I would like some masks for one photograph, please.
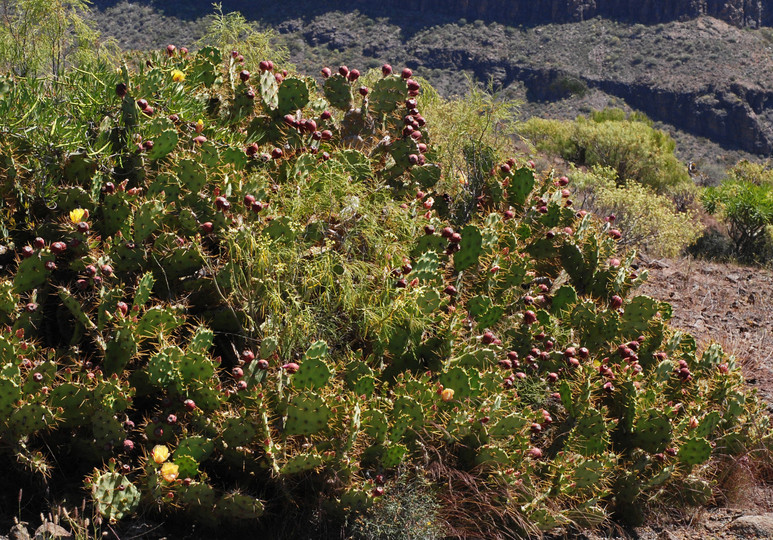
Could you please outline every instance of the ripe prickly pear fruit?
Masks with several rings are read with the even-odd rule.
[[[378,497],[383,496],[384,492],[384,488],[381,486],[375,486],[371,491],[372,496],[374,497]]]
[[[243,70],[239,72],[239,77],[241,81],[246,83],[250,78],[251,74],[248,70]]]
[[[230,204],[225,197],[221,196],[218,196],[215,201],[215,204],[217,209],[222,211],[226,211],[230,208]]]
[[[267,360],[263,359],[261,359],[257,361],[256,365],[259,369],[263,370],[267,370],[269,368],[269,364]]]
[[[121,315],[125,317],[128,313],[129,309],[128,305],[124,302],[120,301],[122,302],[118,302],[117,307],[117,308],[121,314]]]
[[[529,310],[528,310],[524,312],[524,314],[523,319],[525,324],[533,324],[537,319],[536,315],[533,311]]]
[[[287,373],[292,374],[296,373],[300,366],[296,363],[294,362],[290,362],[281,366],[283,370],[285,370]]]
[[[617,309],[621,308],[623,304],[623,300],[620,296],[616,295],[614,295],[611,299],[610,303],[610,307],[613,309]]]
[[[448,285],[444,290],[444,294],[451,296],[455,296],[458,292],[455,286],[451,285]]]
[[[103,275],[107,276],[111,276],[113,273],[113,268],[109,265],[105,264],[100,267],[100,270]]]
[[[242,361],[246,364],[250,363],[255,359],[255,355],[253,351],[249,350],[245,350],[241,353],[240,357]]]
[[[347,77],[350,82],[354,82],[355,81],[359,78],[360,74],[359,70],[355,69],[353,69],[348,73]]]
[[[284,155],[284,153],[282,149],[277,147],[272,150],[271,155],[272,159],[278,160],[279,159]]]
[[[183,403],[184,408],[188,411],[194,411],[196,408],[196,403],[191,399],[186,399]]]
[[[424,227],[424,231],[426,235],[430,235],[434,234],[435,230],[435,227],[431,225],[425,225]]]
[[[196,136],[198,137],[194,137],[193,141],[198,145],[204,144],[208,140],[205,136],[201,135]]]
[[[255,197],[251,194],[247,194],[246,196],[245,194],[243,201],[245,205],[249,208],[253,207],[252,206],[256,201]]]
[[[406,288],[407,286],[407,282],[406,280],[401,278],[402,279],[397,280],[395,284],[395,287],[398,288]]]
[[[232,374],[235,379],[240,379],[242,378],[244,374],[242,369],[238,367],[236,367],[232,369]]]
[[[82,221],[84,222],[79,222],[76,226],[77,231],[83,234],[87,233],[89,231],[90,227],[88,223],[89,222]]]
[[[202,234],[209,234],[213,232],[214,226],[212,222],[205,222],[200,225],[200,230]]]
[[[149,104],[148,104],[147,100],[141,98],[136,101],[138,107],[143,110],[147,108],[148,108]]]
[[[328,120],[332,117],[332,113],[330,111],[324,110],[320,115],[320,119],[324,121]]]
[[[133,442],[129,439],[124,439],[123,444],[124,451],[129,452],[133,451],[135,446]]]
[[[116,84],[115,91],[116,95],[121,98],[125,97],[127,93],[128,89],[126,84],[122,82],[123,83],[120,83]]]
[[[403,69],[401,75],[403,79],[410,79],[410,78],[413,74],[412,70],[406,67],[406,68]]]
[[[23,258],[27,258],[32,256],[33,254],[34,256],[34,249],[30,246],[24,246],[21,250],[21,254]]]
[[[51,244],[51,250],[53,253],[58,255],[63,253],[67,250],[67,246],[64,242],[58,241],[60,242],[55,242]]]
[[[368,95],[369,91],[368,87],[364,86],[360,86],[359,90],[358,91],[361,96],[365,97]]]
[[[178,419],[177,420],[177,416],[174,414],[169,414],[166,419],[167,424],[172,425],[176,424]]]
[[[608,234],[610,235],[610,237],[616,240],[620,239],[622,237],[622,233],[619,230],[615,229],[611,229]]]
[[[331,69],[327,67],[323,67],[321,70],[321,73],[324,78],[329,78],[332,74],[332,73]]]
[[[338,73],[344,77],[348,77],[349,73],[349,70],[347,66],[343,65],[339,67],[338,72]]]
[[[488,345],[493,343],[496,339],[496,338],[492,332],[488,331],[485,331],[481,339],[484,344]]]
[[[460,233],[453,233],[449,239],[450,242],[454,244],[458,244],[462,241],[462,237]]]
[[[175,45],[171,44],[169,44],[168,46],[167,44],[166,51],[167,55],[170,57],[174,56],[174,55],[176,51],[177,50]]]
[[[441,230],[441,235],[443,238],[450,239],[454,233],[453,229],[450,227],[446,227]]]
[[[532,447],[527,453],[527,456],[532,459],[538,459],[542,458],[543,452],[542,454],[542,450],[536,447]]]
[[[264,60],[259,63],[259,69],[263,72],[272,70],[271,69],[271,65],[268,61]]]

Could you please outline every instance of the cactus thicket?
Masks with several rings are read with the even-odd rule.
[[[40,97],[40,107],[29,105],[31,80],[12,80],[0,99],[0,111],[35,126],[66,114],[85,127],[76,133],[53,127],[54,153],[36,130],[0,131],[0,157],[12,166],[17,187],[51,182],[46,191],[3,190],[13,212],[3,214],[0,258],[0,456],[41,475],[74,450],[95,472],[86,478],[95,509],[112,522],[143,508],[181,513],[208,526],[261,522],[287,505],[310,504],[305,479],[325,480],[317,496],[332,515],[363,512],[404,470],[422,468],[441,455],[505,496],[490,499],[520,516],[511,526],[546,530],[570,523],[598,525],[612,515],[622,518],[680,485],[703,492],[711,459],[771,441],[769,426],[734,361],[715,344],[701,354],[690,336],[669,328],[670,306],[634,292],[647,275],[620,253],[608,223],[575,211],[559,189],[567,183],[517,157],[495,166],[464,224],[455,219],[456,191],[432,156],[432,118],[419,117],[422,100],[418,82],[387,72],[368,89],[347,69],[318,82],[295,74],[282,75],[268,63],[246,67],[211,46],[188,56],[160,54],[82,79],[82,70],[65,76],[78,96]],[[124,83],[125,98],[103,91]]]

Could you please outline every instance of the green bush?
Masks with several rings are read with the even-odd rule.
[[[615,108],[593,114],[591,119],[579,117],[573,122],[532,118],[520,125],[519,132],[534,143],[539,150],[555,154],[578,165],[611,167],[616,171],[618,182],[635,181],[660,193],[665,193],[691,182],[686,167],[680,163],[674,154],[675,142],[667,133],[653,128],[650,122],[641,116],[635,114],[626,119],[623,111]]]
[[[613,225],[622,231],[621,245],[633,248],[656,257],[676,257],[701,235],[703,227],[694,212],[688,210],[681,212],[677,211],[671,198],[661,195],[638,183],[630,182],[620,185],[617,181],[616,173],[612,168],[595,166],[588,172],[575,171],[570,176],[577,189],[575,197],[579,207],[591,211],[600,216],[616,216]]]
[[[758,183],[760,179],[755,177],[755,181],[735,179],[736,171],[718,187],[707,188],[703,195],[703,202],[707,211],[720,216],[727,226],[728,234],[734,243],[737,256],[744,261],[764,261],[767,255],[768,236],[765,229],[773,223],[773,183],[764,182]]]

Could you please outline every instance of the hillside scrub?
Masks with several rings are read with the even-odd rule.
[[[679,255],[699,237],[704,228],[693,211],[689,209],[681,212],[677,211],[672,198],[656,193],[651,189],[636,182],[630,181],[622,185],[618,184],[615,170],[609,167],[594,166],[586,172],[576,169],[569,175],[576,189],[575,200],[578,208],[584,209],[611,220],[624,234],[619,243],[622,247],[635,249],[653,257],[675,257]]]
[[[279,537],[355,535],[376,537],[388,514],[404,522],[428,518],[427,535],[438,535],[436,529],[494,537],[582,526],[599,527],[611,519],[639,523],[650,504],[700,505],[712,497],[714,465],[741,453],[766,455],[773,440],[761,403],[745,388],[739,366],[715,344],[699,352],[692,337],[669,326],[671,306],[635,292],[647,277],[623,249],[625,232],[573,206],[571,179],[536,169],[526,156],[509,157],[494,124],[503,114],[481,93],[456,103],[432,101],[433,91],[409,71],[383,66],[380,76],[346,68],[324,69],[323,84],[267,59],[251,65],[236,51],[205,47],[194,53],[170,45],[163,52],[135,53],[116,66],[96,61],[62,73],[56,81],[6,76],[0,83],[0,149],[3,205],[0,249],[0,464],[43,483],[83,483],[94,513],[111,524],[141,511],[168,519]],[[475,192],[459,187],[460,174],[475,177]]]
[[[573,122],[537,118],[533,117],[519,125],[519,133],[534,143],[539,150],[557,155],[578,165],[610,167],[614,169],[619,183],[634,181],[665,195],[671,190],[691,182],[685,166],[674,155],[675,143],[667,133],[653,128],[650,122],[638,114],[628,118],[621,112],[610,111],[595,114],[590,118],[580,116]]]
[[[718,215],[726,224],[728,234],[732,240],[735,248],[735,255],[740,259],[747,262],[764,262],[773,257],[773,171],[765,165],[742,161],[729,171],[727,177],[720,186],[707,188],[703,194],[703,204],[709,213]]]

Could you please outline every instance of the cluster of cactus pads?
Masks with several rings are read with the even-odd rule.
[[[282,72],[264,61],[253,74],[232,54],[209,48],[190,54],[170,48],[166,53],[95,71],[77,99],[51,98],[61,123],[78,123],[77,136],[43,149],[19,120],[0,132],[4,209],[0,277],[0,458],[43,475],[76,455],[97,512],[115,521],[143,508],[183,514],[209,525],[250,521],[283,504],[310,504],[305,479],[316,479],[317,498],[331,513],[361,512],[388,491],[398,472],[420,468],[439,456],[507,495],[497,503],[515,510],[521,524],[545,530],[572,523],[594,527],[613,515],[632,518],[647,501],[678,492],[691,494],[697,503],[712,492],[705,470],[712,457],[732,454],[769,440],[769,428],[736,365],[716,344],[699,353],[693,338],[669,327],[670,306],[634,292],[647,275],[633,268],[634,257],[618,255],[613,225],[571,207],[569,180],[514,158],[491,169],[469,220],[454,221],[455,182],[444,182],[430,139],[431,128],[420,113],[420,86],[409,71],[360,74],[355,69],[323,70],[323,82]],[[3,109],[34,113],[27,81],[7,80],[0,100]],[[324,322],[305,326],[285,312],[291,306],[308,316],[319,305]],[[351,307],[347,296],[356,288],[371,304]],[[43,178],[50,188],[30,195],[29,186]],[[95,103],[84,118],[83,102]]]

